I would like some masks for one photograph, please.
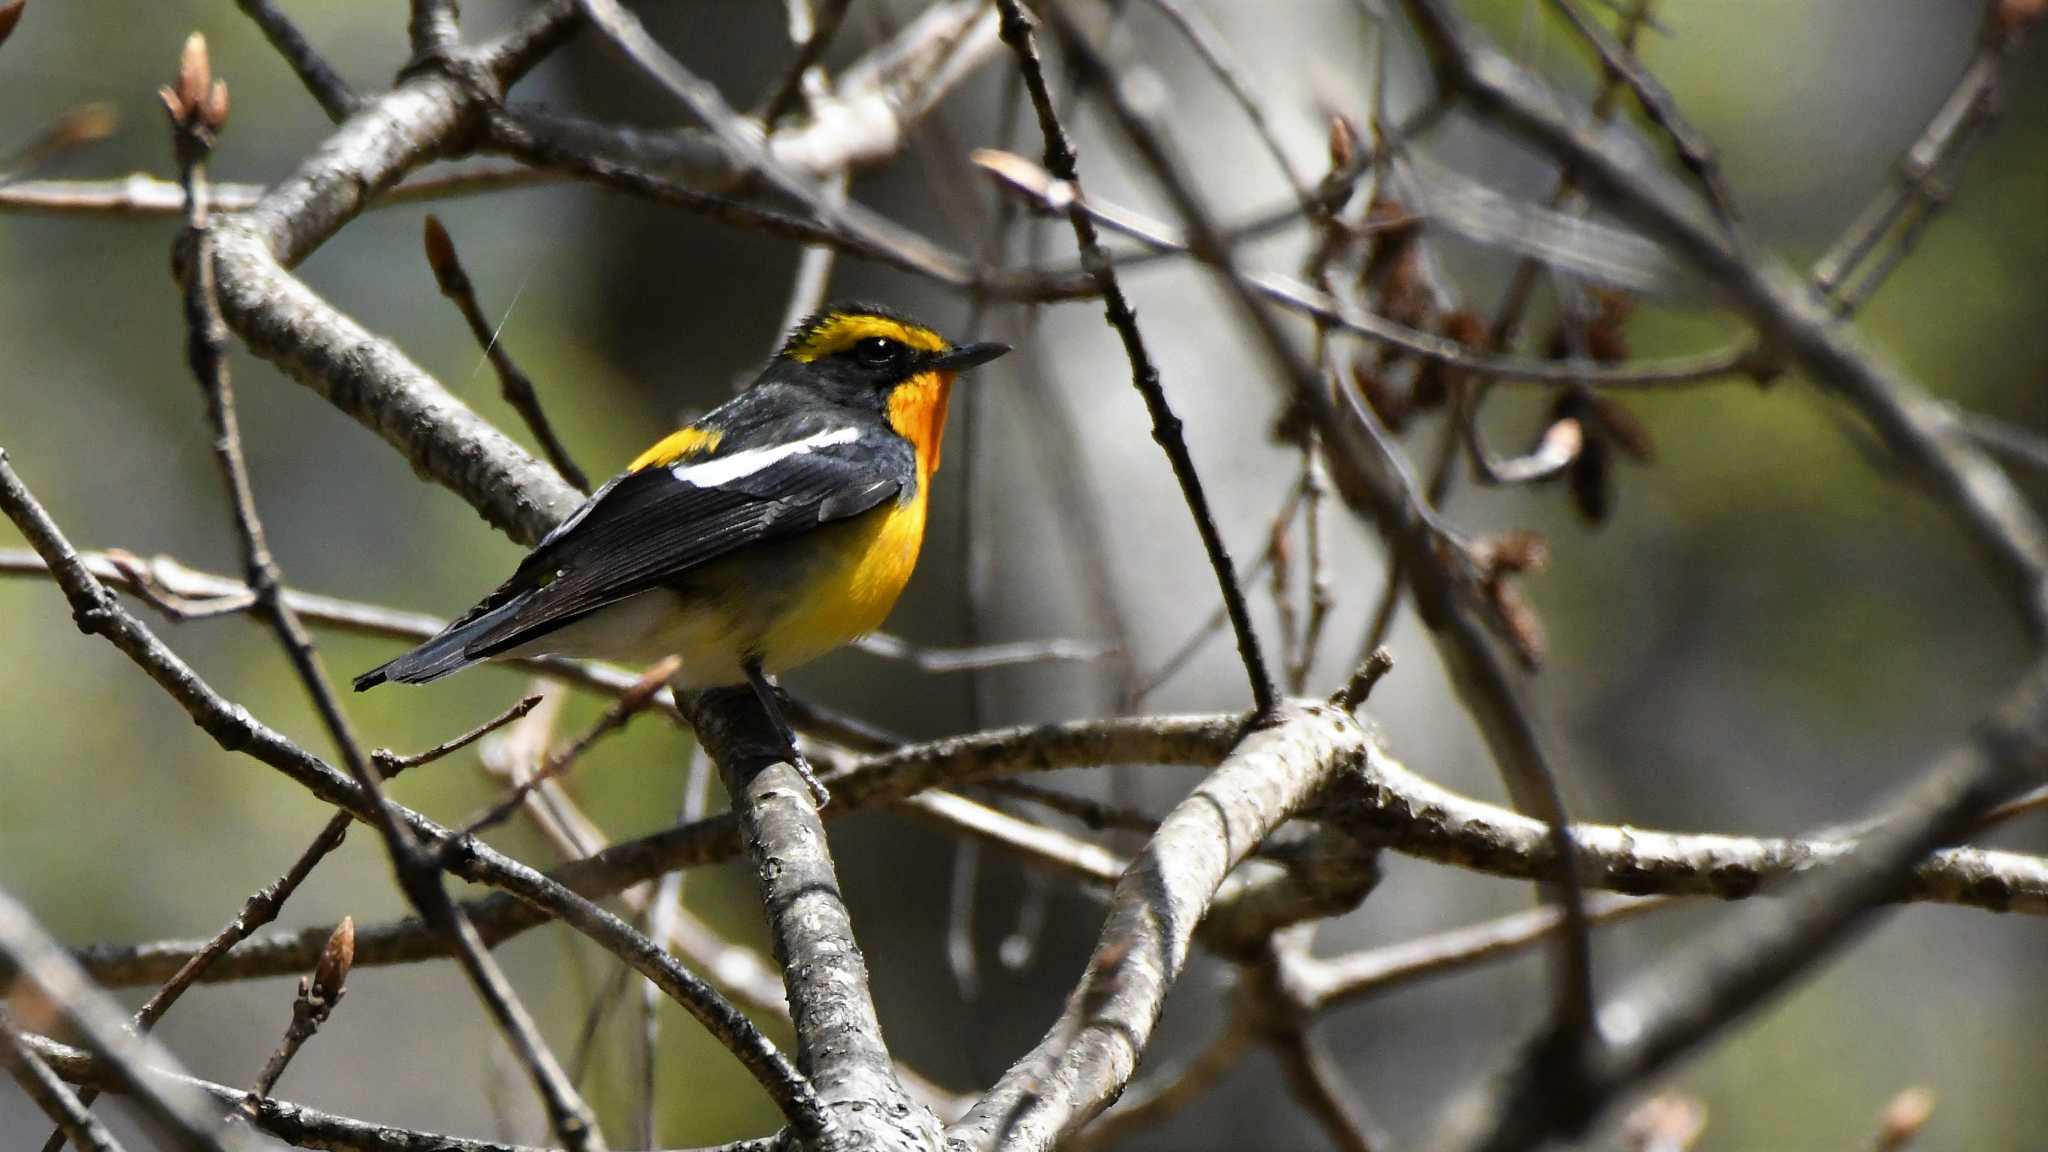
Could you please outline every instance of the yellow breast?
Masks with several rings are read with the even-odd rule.
[[[800,665],[882,625],[910,578],[920,551],[927,513],[926,486],[921,484],[911,499],[891,502],[857,518],[819,530],[817,544],[822,558],[805,578],[804,587],[768,625],[758,648],[767,671],[774,673]]]

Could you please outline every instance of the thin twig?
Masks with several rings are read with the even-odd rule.
[[[246,16],[259,27],[272,46],[291,68],[331,121],[339,123],[357,108],[360,100],[349,86],[273,0],[237,0],[238,5]]]
[[[1732,231],[1742,221],[1710,140],[1684,116],[1673,96],[1636,55],[1632,41],[1635,28],[1652,22],[1649,0],[1634,0],[1622,13],[1622,34],[1610,33],[1572,0],[1551,0],[1552,6],[1564,14],[1571,25],[1600,57],[1608,83],[1622,83],[1633,93],[1646,116],[1669,138],[1682,165],[1694,176],[1720,221]]]
[[[851,0],[825,0],[815,14],[806,0],[800,5],[807,18],[808,29],[797,44],[797,52],[784,74],[762,106],[759,118],[762,123],[771,126],[794,110],[803,93],[806,77],[823,57],[851,4]]]
[[[1133,383],[1151,415],[1153,437],[1166,453],[1215,575],[1251,688],[1255,711],[1270,711],[1276,700],[1274,684],[1253,628],[1238,575],[1222,538],[1183,436],[1179,418],[1174,414],[1114,269],[1107,263],[1092,216],[1071,205],[1067,214],[1085,265],[1103,298],[1106,318],[1118,335],[1131,366]],[[1077,183],[1075,156],[1053,102],[1031,34],[1031,23],[1017,0],[998,0],[1003,38],[1015,54],[1044,137],[1046,169],[1057,179]]]
[[[444,758],[480,740],[501,728],[522,719],[534,710],[544,699],[543,695],[533,694],[525,697],[498,715],[470,730],[418,753],[407,755],[400,755],[383,748],[373,750],[371,754],[380,771],[388,778],[402,771]]]
[[[1530,142],[1579,167],[1594,188],[1632,206],[1648,228],[1719,286],[1758,325],[1764,337],[1862,413],[1889,448],[1967,530],[2001,577],[2014,608],[2038,641],[2048,636],[2048,531],[2002,470],[1963,435],[1953,414],[1912,377],[1875,357],[1777,262],[1727,240],[1725,229],[1703,220],[1678,190],[1643,174],[1638,158],[1609,138],[1585,131],[1542,83],[1485,39],[1444,0],[1403,0],[1433,56],[1441,82],[1470,98],[1482,111],[1516,127]]]
[[[670,656],[652,667],[589,728],[566,746],[549,752],[535,772],[483,812],[456,830],[441,846],[442,853],[462,851],[458,846],[466,839],[502,822],[518,810],[534,790],[570,767],[593,746],[607,736],[624,728],[633,717],[650,706],[658,693],[681,667],[681,657]]]
[[[1763,361],[1751,341],[1737,341],[1702,352],[1662,359],[1608,364],[1577,358],[1545,359],[1489,353],[1352,306],[1291,277],[1257,271],[1239,271],[1243,279],[1261,298],[1311,319],[1429,362],[1501,381],[1550,385],[1579,384],[1606,389],[1664,389],[1700,385],[1762,369]],[[1098,224],[1135,238],[1157,253],[1188,256],[1211,264],[1221,258],[1148,216],[1082,193],[1076,183],[1057,179],[1040,166],[1008,153],[986,149],[975,152],[974,161],[1007,187],[1047,209],[1064,213],[1079,208]],[[1047,273],[1042,299],[1071,298],[1077,294],[1062,272]],[[1006,292],[1005,278],[997,277],[980,287],[994,295]],[[1221,249],[1228,252],[1237,234],[1217,229]]]
[[[1307,215],[1317,212],[1317,199],[1280,144],[1271,120],[1249,77],[1230,49],[1227,40],[1206,15],[1183,0],[1145,0],[1181,34],[1239,107],[1266,151]]]
[[[424,220],[424,251],[442,294],[455,304],[499,380],[503,397],[533,433],[547,459],[572,486],[585,493],[592,491],[588,477],[574,461],[547,416],[531,379],[515,363],[497,330],[483,312],[449,234],[436,215],[429,213]]]
[[[265,1063],[244,1106],[244,1114],[252,1117],[260,1111],[260,1101],[268,1098],[290,1062],[325,1022],[345,991],[346,978],[353,963],[354,927],[352,918],[344,917],[330,937],[315,972],[301,979],[294,1001],[292,1019],[279,1046]]]

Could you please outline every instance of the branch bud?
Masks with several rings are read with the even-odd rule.
[[[425,216],[423,228],[423,244],[427,260],[443,295],[452,298],[470,295],[472,291],[468,278],[458,259],[452,240],[442,223],[435,214],[430,213]]]
[[[320,959],[310,980],[309,997],[325,1007],[330,1007],[342,997],[346,979],[353,965],[355,942],[355,929],[352,917],[345,916],[331,934],[322,951]]]
[[[25,9],[26,0],[8,0],[0,5],[0,44],[4,44],[17,25]]]

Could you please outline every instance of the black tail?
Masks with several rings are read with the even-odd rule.
[[[455,621],[440,633],[392,660],[356,677],[352,684],[358,693],[387,682],[425,683],[453,673],[487,658],[483,653],[472,654],[469,650],[470,643],[515,613],[532,593],[518,594],[499,606]]]

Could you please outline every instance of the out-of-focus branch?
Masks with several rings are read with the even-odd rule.
[[[122,1148],[109,1131],[26,1040],[5,1008],[0,1006],[0,1067],[4,1067],[22,1090],[81,1152],[122,1152]]]
[[[1453,1099],[1427,1146],[1439,1150],[1506,1152],[1583,1131],[1611,1102],[1730,1025],[1842,946],[1873,919],[1878,906],[1912,889],[1928,853],[1966,834],[1999,802],[2048,774],[2048,663],[2033,668],[1968,742],[1943,755],[1889,807],[1889,815],[1837,865],[1787,893],[1783,901],[1753,910],[1703,948],[1683,951],[1599,1007],[1600,1042],[1572,1064],[1519,1061]]]
[[[1519,954],[1554,934],[1563,922],[1555,907],[1541,907],[1478,924],[1336,957],[1290,956],[1287,961],[1288,980],[1302,998],[1318,1010],[1385,993],[1419,978],[1450,974],[1498,958]],[[1607,924],[1671,905],[1672,896],[1607,896],[1588,899],[1587,918],[1591,925]]]
[[[1486,741],[1517,808],[1547,821],[1559,870],[1553,892],[1567,919],[1557,970],[1557,1035],[1572,1044],[1590,1031],[1591,962],[1578,879],[1566,864],[1571,854],[1569,820],[1543,733],[1512,675],[1490,643],[1485,630],[1519,639],[1498,598],[1484,596],[1478,583],[1477,561],[1462,540],[1444,529],[1408,465],[1371,412],[1347,389],[1348,412],[1339,411],[1320,373],[1298,351],[1236,268],[1213,216],[1157,124],[1134,105],[1117,85],[1111,64],[1064,9],[1054,7],[1051,19],[1072,62],[1103,85],[1105,102],[1134,151],[1180,215],[1196,252],[1201,252],[1250,325],[1293,398],[1312,419],[1328,448],[1338,488],[1348,504],[1376,521],[1390,549],[1405,557],[1419,606],[1455,688]]]
[[[1526,382],[1551,385],[1576,384],[1613,389],[1660,389],[1701,384],[1761,369],[1762,359],[1746,342],[1668,359],[1603,363],[1581,358],[1543,359],[1486,352],[1350,305],[1293,277],[1241,269],[1240,276],[1261,298],[1281,307],[1424,361],[1506,382]],[[1078,206],[1100,225],[1138,240],[1152,251],[1212,262],[1219,257],[1194,245],[1182,232],[1139,212],[1084,194],[1074,182],[1057,179],[1043,168],[1010,153],[985,148],[974,153],[975,162],[1007,188],[1047,211],[1066,212]],[[1220,230],[1218,236],[1227,243],[1236,237]]]
[[[177,1060],[153,1040],[130,1032],[120,1007],[92,981],[63,948],[37,923],[30,911],[5,892],[0,892],[0,957],[20,978],[31,982],[106,1068],[110,1079],[134,1097],[146,1120],[168,1145],[184,1152],[254,1152],[253,1141],[224,1126],[213,1104],[188,1085],[163,1081],[148,1074],[148,1068],[178,1070]]]
[[[1712,141],[1685,117],[1671,93],[1637,56],[1629,37],[1612,34],[1573,0],[1552,0],[1552,7],[1560,11],[1601,60],[1606,75],[1632,92],[1646,116],[1669,138],[1682,165],[1692,174],[1720,220],[1731,229],[1740,222],[1733,195],[1722,173]],[[1648,21],[1646,0],[1636,0],[1637,8],[1623,14],[1624,28]]]
[[[1440,80],[1582,173],[1591,187],[1634,209],[1648,226],[1721,288],[1755,323],[1764,337],[1859,411],[1892,450],[1967,529],[2002,577],[2013,603],[2038,640],[2048,638],[2048,532],[2003,471],[1970,440],[1952,411],[1907,374],[1875,357],[1792,273],[1728,238],[1724,229],[1703,219],[1683,192],[1642,169],[1637,157],[1610,137],[1587,131],[1571,116],[1547,87],[1481,36],[1446,0],[1403,0],[1435,61]]]
[[[888,42],[850,65],[803,117],[783,120],[767,132],[758,119],[735,117],[761,137],[761,150],[770,161],[794,175],[816,181],[897,155],[926,113],[998,50],[992,17],[978,0],[946,0],[923,11]],[[737,192],[748,180],[748,156],[731,150],[705,129],[648,130],[597,122],[522,105],[512,108],[511,116],[535,133],[574,150],[676,180],[705,193]]]
[[[1177,1112],[1197,1102],[1212,1085],[1240,1062],[1256,1040],[1256,1022],[1241,1010],[1233,1013],[1220,1031],[1192,1059],[1137,1082],[1120,1096],[1116,1103],[1069,1140],[1067,1145],[1077,1152],[1093,1152],[1113,1146],[1121,1137],[1159,1124]]]

